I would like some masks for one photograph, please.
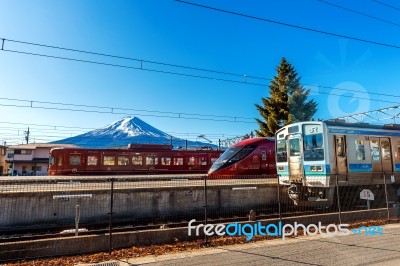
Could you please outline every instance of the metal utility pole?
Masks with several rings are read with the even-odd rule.
[[[25,134],[25,136],[26,144],[30,143],[29,142],[29,135],[30,133],[29,128],[28,126],[28,130],[24,132]]]

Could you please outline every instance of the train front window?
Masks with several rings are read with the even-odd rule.
[[[290,156],[299,156],[300,154],[300,143],[298,138],[294,138],[296,139],[290,139],[289,142],[290,152]]]
[[[51,155],[49,159],[49,164],[50,166],[54,165],[55,159],[53,155]]]
[[[224,164],[236,154],[242,147],[230,147],[216,160],[213,166],[218,166],[217,168]]]
[[[323,138],[322,132],[317,134],[305,135],[304,134],[304,139],[303,143],[304,147],[304,161],[319,161],[324,160]],[[339,148],[343,148],[343,147],[339,145],[343,145],[343,140],[338,140],[337,144]],[[339,151],[342,155],[343,151],[344,150],[340,149],[339,150]]]
[[[287,162],[287,153],[286,140],[278,140],[277,143],[277,153],[276,151],[277,157],[277,162]]]
[[[222,167],[225,167],[235,163],[240,160],[244,158],[252,152],[257,147],[253,146],[246,146],[244,147],[231,147],[226,150],[215,162],[210,169],[209,172],[212,172]]]

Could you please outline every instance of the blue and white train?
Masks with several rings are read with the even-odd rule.
[[[389,125],[373,125],[362,123],[346,123],[342,121],[310,121],[294,123],[286,126],[276,132],[276,163],[280,184],[289,186],[287,190],[290,198],[297,204],[301,201],[333,201],[336,183],[340,186],[357,186],[361,188],[365,185],[377,185],[387,183],[398,183],[400,174],[400,125],[393,124]]]

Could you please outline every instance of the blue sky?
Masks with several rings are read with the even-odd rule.
[[[261,98],[269,95],[269,80],[276,75],[276,68],[282,57],[286,57],[298,72],[302,83],[314,85],[310,97],[319,103],[316,118],[324,119],[393,106],[398,102],[400,52],[399,48],[362,42],[303,30],[211,10],[170,0],[60,1],[44,1],[0,0],[0,38],[138,59],[144,62],[85,54],[5,41],[3,49],[103,63],[97,64],[30,55],[0,50],[0,141],[16,144],[23,140],[23,131],[30,127],[31,139],[37,142],[49,141],[71,136],[104,126],[131,113],[159,129],[174,136],[195,140],[198,135],[204,135],[213,141],[247,133],[259,127],[254,119],[260,117],[254,105],[261,102]],[[195,3],[271,20],[396,46],[400,46],[400,11],[378,2],[400,8],[400,4],[394,0],[364,1],[325,0],[330,3],[385,20],[373,19],[317,0],[259,1],[218,1],[192,0]],[[264,84],[264,86],[240,83],[245,78],[192,70],[187,67],[218,71],[265,78],[265,80],[247,78],[248,83]],[[14,105],[30,105],[33,100],[32,105],[43,109],[17,107]],[[158,63],[186,66],[180,69]],[[56,109],[72,109],[85,111],[69,111]],[[66,106],[65,104],[86,105],[82,106]],[[88,106],[111,107],[107,108],[93,108]],[[189,77],[181,74],[208,78]],[[112,108],[131,109],[124,111]],[[151,71],[136,69],[142,67]],[[112,64],[124,67],[103,65]],[[229,82],[220,79],[238,81]],[[338,90],[333,87],[350,90]]]

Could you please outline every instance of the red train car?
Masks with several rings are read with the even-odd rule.
[[[186,150],[174,150],[171,145],[137,144],[130,144],[127,149],[96,149],[74,148],[55,148],[50,151],[49,169],[48,174],[51,175],[123,175],[153,173],[207,173],[212,164],[217,160],[223,151],[208,149]]]
[[[225,151],[211,167],[208,173],[209,178],[213,178],[223,177],[227,178],[235,176],[252,175],[275,175],[277,172],[275,162],[275,141],[271,138],[263,138],[255,138],[243,140],[233,145]]]

